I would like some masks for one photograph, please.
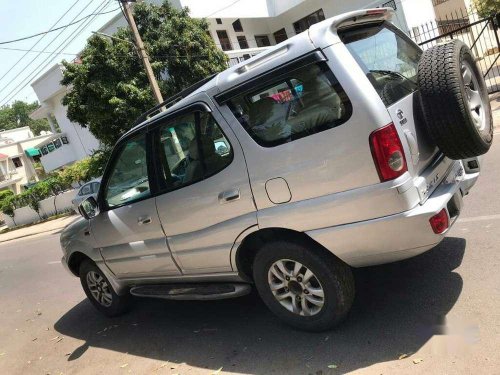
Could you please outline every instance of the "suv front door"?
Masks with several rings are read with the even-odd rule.
[[[172,259],[160,221],[156,210],[155,199],[151,194],[150,185],[151,165],[147,154],[147,135],[145,132],[124,141],[116,147],[102,181],[102,189],[98,198],[101,211],[98,215],[91,219],[91,230],[99,247],[106,264],[117,277],[122,278],[149,276],[167,276],[180,274],[179,270]]]
[[[231,250],[236,239],[244,230],[257,224],[256,213],[249,182],[247,169],[242,150],[234,134],[218,113],[211,111],[207,104],[196,104],[176,115],[169,117],[158,124],[153,132],[157,149],[157,174],[162,177],[160,183],[164,193],[157,196],[156,200],[159,216],[175,260],[184,274],[204,274],[234,271],[231,262]]]

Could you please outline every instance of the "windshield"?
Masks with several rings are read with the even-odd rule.
[[[403,34],[393,26],[387,23],[365,26],[347,30],[339,33],[340,37],[365,73],[386,106],[390,105],[403,98],[417,89],[417,68],[422,52],[418,47]]]

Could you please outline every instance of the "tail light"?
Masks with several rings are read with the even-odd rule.
[[[392,180],[404,174],[407,170],[407,165],[404,152],[403,147],[394,124],[392,123],[373,132],[370,136],[369,140],[372,154],[381,182]]]
[[[443,233],[449,226],[449,222],[448,215],[446,209],[443,208],[439,213],[433,216],[429,219],[430,224],[434,232],[434,233],[439,234]]]

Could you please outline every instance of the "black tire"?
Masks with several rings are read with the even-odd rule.
[[[353,303],[355,292],[354,279],[350,267],[331,254],[327,253],[322,249],[306,241],[293,241],[277,240],[265,244],[257,254],[253,264],[253,274],[255,285],[263,301],[273,313],[286,323],[301,330],[318,332],[332,328],[340,323],[347,315]],[[275,298],[268,282],[268,274],[272,264],[282,259],[287,259],[298,262],[310,269],[321,285],[324,292],[324,305],[314,316],[302,316],[288,310]]]
[[[87,297],[97,310],[109,317],[112,317],[120,315],[128,311],[130,304],[131,297],[128,293],[124,295],[117,295],[111,286],[110,282],[97,266],[91,260],[84,260],[80,266],[79,273],[81,283]],[[112,298],[110,306],[106,306],[101,303],[93,296],[88,283],[87,277],[90,272],[94,272],[103,278],[108,287],[107,291],[111,294]]]
[[[457,39],[445,44],[434,46],[424,52],[418,66],[419,98],[424,122],[431,137],[444,154],[452,159],[458,160],[481,155],[487,152],[491,145],[493,137],[493,124],[490,104],[487,89],[483,77],[476,64],[469,48],[462,42]],[[462,66],[469,66],[476,81],[467,86],[479,92],[485,121],[481,128],[475,125],[471,111],[462,72]]]

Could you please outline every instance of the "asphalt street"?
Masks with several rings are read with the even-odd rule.
[[[468,197],[461,217],[440,245],[423,255],[398,263],[356,270],[357,294],[354,307],[345,323],[333,331],[316,334],[299,332],[285,326],[266,309],[256,294],[232,300],[205,302],[178,302],[138,299],[129,315],[113,319],[102,317],[85,298],[78,279],[68,274],[60,263],[59,233],[54,233],[29,237],[0,244],[0,374],[202,374],[223,373],[246,374],[336,374],[353,372],[358,374],[500,374],[500,148],[500,133],[484,161],[482,176]]]

